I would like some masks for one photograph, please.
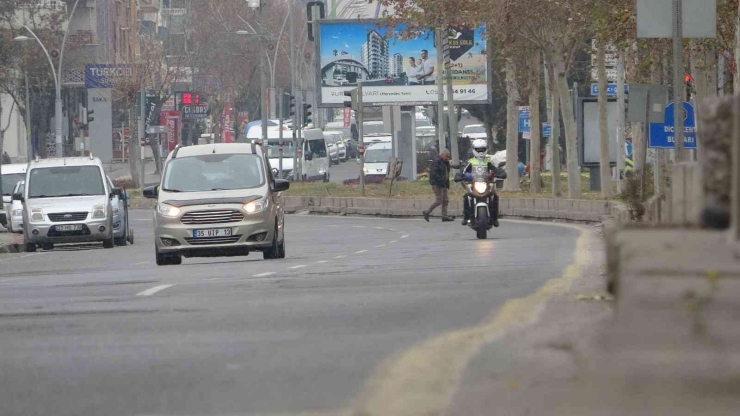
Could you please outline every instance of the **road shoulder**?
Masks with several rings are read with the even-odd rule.
[[[547,300],[534,323],[517,329],[500,338],[482,346],[466,366],[457,389],[447,411],[447,416],[463,416],[497,414],[506,415],[527,415],[548,414],[554,403],[575,387],[582,360],[579,353],[601,326],[612,314],[612,304],[600,297],[605,293],[605,264],[602,235],[598,227],[590,227],[585,232],[591,235],[585,248],[590,259],[563,292],[555,294]]]

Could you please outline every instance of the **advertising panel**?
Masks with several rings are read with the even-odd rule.
[[[353,90],[359,81],[363,81],[363,98],[365,106],[392,105],[427,105],[437,102],[437,77],[446,75],[443,68],[437,68],[434,31],[422,30],[410,36],[403,24],[389,29],[379,20],[364,21],[350,20],[334,21],[321,21],[319,29],[319,41],[321,96],[319,105],[325,107],[342,106],[346,98],[343,92]],[[490,102],[490,92],[487,60],[488,52],[484,27],[474,28],[460,28],[451,31],[449,41],[455,103],[470,104]]]

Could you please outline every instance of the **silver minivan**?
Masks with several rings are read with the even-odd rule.
[[[154,216],[155,257],[157,265],[180,265],[183,257],[205,257],[246,255],[253,251],[262,252],[265,259],[277,259],[285,257],[284,215],[280,200],[280,192],[289,189],[289,181],[274,178],[267,155],[259,143],[227,143],[178,147],[168,157],[160,185],[144,189],[143,195],[157,200]]]
[[[112,197],[121,195],[120,189],[112,188],[108,182],[100,159],[91,157],[54,158],[31,161],[28,166],[23,194],[13,195],[13,199],[23,201],[24,240],[27,252],[34,252],[39,246],[46,250],[52,250],[55,243],[69,243],[102,242],[105,248],[114,248]]]

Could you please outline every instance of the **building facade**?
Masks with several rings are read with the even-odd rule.
[[[404,72],[403,67],[403,57],[400,53],[396,53],[391,57],[389,67],[390,65],[390,76],[396,78],[400,77],[403,72]]]
[[[383,78],[389,75],[389,42],[375,30],[368,33],[366,42],[361,46],[361,59],[363,64],[373,79]]]

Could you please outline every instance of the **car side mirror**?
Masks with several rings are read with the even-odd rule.
[[[12,200],[13,199],[9,196],[5,195],[3,195],[3,203],[10,203]]]
[[[154,199],[158,197],[158,193],[159,187],[158,185],[156,186],[151,186],[143,189],[143,196],[146,198]]]
[[[282,179],[276,179],[274,185],[274,192],[283,192],[288,190],[290,186],[290,182],[288,180]]]
[[[12,195],[12,201],[16,201],[25,202],[24,199],[23,195],[21,193],[17,193]]]
[[[305,154],[305,160],[310,161],[313,159],[313,154],[309,152]]]

